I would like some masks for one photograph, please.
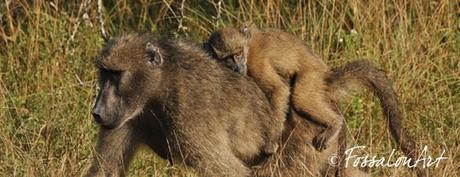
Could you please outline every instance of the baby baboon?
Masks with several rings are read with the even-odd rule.
[[[215,58],[224,63],[225,66],[239,73],[246,73],[247,68],[251,68],[250,64],[251,55],[262,55],[253,57],[262,61],[264,57],[272,57],[265,60],[276,60],[271,63],[263,60],[261,65],[257,65],[252,68],[258,70],[268,67],[263,65],[281,65],[282,71],[276,71],[277,77],[275,77],[276,82],[283,81],[283,84],[288,85],[287,81],[297,72],[286,70],[289,62],[285,63],[281,60],[275,59],[287,57],[296,59],[304,54],[311,60],[320,60],[307,49],[299,50],[298,48],[306,48],[298,40],[287,34],[278,30],[270,29],[262,32],[253,26],[244,26],[241,30],[230,28],[226,28],[213,33],[208,41],[205,45],[206,50]],[[311,72],[323,72],[316,75],[323,77],[323,81],[318,85],[313,85],[306,80],[303,84],[311,85],[311,89],[317,86],[322,90],[323,98],[327,101],[324,106],[333,109],[336,103],[349,93],[367,88],[375,94],[380,100],[384,115],[388,119],[390,131],[401,149],[410,158],[415,159],[415,142],[409,137],[401,126],[401,115],[397,101],[397,97],[393,90],[391,81],[387,78],[384,72],[375,68],[367,62],[363,61],[356,61],[331,71],[326,67],[318,67],[322,69]],[[256,44],[251,44],[255,34],[260,36]],[[300,81],[297,78],[294,88],[299,88]],[[307,101],[313,101],[311,96],[303,95]],[[425,171],[418,169],[419,176],[424,176]],[[293,65],[297,71],[300,65]],[[344,150],[342,146],[341,148],[339,153],[343,153]],[[255,46],[255,52],[251,52],[253,46]],[[313,81],[313,84],[317,81],[316,77]],[[278,66],[273,66],[271,71]],[[246,57],[248,63],[246,68]],[[345,139],[340,143],[345,143]],[[274,77],[272,72],[270,76]],[[312,140],[315,142],[316,137]],[[323,63],[319,61],[315,63]],[[295,113],[295,117],[299,117]],[[292,95],[293,98],[297,95]]]
[[[227,63],[233,61],[238,64],[247,66],[248,74],[252,77],[265,93],[269,99],[275,113],[274,125],[279,125],[278,132],[272,136],[272,140],[280,136],[282,131],[282,126],[286,116],[290,94],[290,88],[287,81],[295,76],[295,86],[292,91],[291,96],[292,105],[295,111],[306,116],[324,128],[313,140],[313,144],[317,150],[321,151],[327,147],[331,138],[336,137],[338,134],[343,122],[343,118],[334,111],[326,94],[326,84],[325,79],[330,70],[328,66],[316,55],[309,49],[303,45],[301,41],[291,34],[275,29],[260,30],[254,25],[244,25],[241,30],[233,28],[225,28],[213,33],[210,37],[208,42],[216,57],[221,60]],[[245,67],[243,66],[238,71],[244,73]]]
[[[369,63],[365,61],[356,61],[334,69],[332,73],[327,76],[326,80],[328,93],[333,101],[332,103],[343,101],[349,93],[362,90],[362,88],[366,88],[374,93],[380,100],[383,113],[389,124],[389,128],[398,145],[406,156],[412,159],[417,159],[416,144],[401,126],[402,115],[399,109],[397,97],[392,87],[392,83],[386,76],[385,72],[377,69]],[[261,177],[288,176],[323,176],[328,169],[325,160],[330,158],[330,153],[343,153],[343,149],[337,149],[341,145],[334,145],[327,149],[321,152],[314,152],[306,146],[302,147],[295,146],[304,142],[311,141],[313,135],[319,131],[316,125],[301,118],[297,113],[293,112],[287,120],[286,129],[283,133],[283,150],[271,156],[253,171],[253,175]],[[340,176],[368,176],[356,169],[346,168]],[[416,169],[417,177],[424,177],[428,176],[427,171],[418,165]],[[316,164],[318,168],[309,167],[310,170],[305,173],[303,165],[311,163]],[[294,154],[305,154],[304,156],[300,155],[291,155]],[[343,132],[338,136],[342,138]],[[336,138],[332,142],[337,143]],[[345,140],[337,140],[340,143]]]
[[[142,143],[148,145],[161,157],[170,159],[173,163],[182,164],[192,167],[202,176],[247,176],[251,173],[246,164],[250,164],[261,154],[261,150],[266,143],[267,135],[273,125],[270,125],[268,119],[274,119],[272,110],[263,93],[252,79],[248,77],[243,77],[223,67],[215,61],[208,58],[207,54],[198,46],[179,40],[160,39],[147,35],[127,35],[110,41],[96,60],[96,65],[99,69],[99,82],[101,90],[98,95],[92,113],[95,119],[101,126],[97,147],[97,156],[87,176],[111,175],[123,176],[138,145]]]

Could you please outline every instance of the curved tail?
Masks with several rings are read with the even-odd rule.
[[[359,91],[364,87],[375,94],[379,98],[383,112],[383,113],[389,124],[389,128],[392,135],[396,141],[399,147],[406,156],[412,159],[411,163],[417,159],[415,148],[416,148],[415,142],[412,139],[401,126],[402,116],[399,107],[397,97],[392,86],[392,82],[386,77],[385,72],[376,68],[366,61],[359,60],[334,69],[333,71],[326,80],[328,85],[330,94],[335,101],[339,101],[349,94],[348,93],[355,91]],[[421,177],[427,175],[423,169],[419,168],[417,171],[417,176]]]

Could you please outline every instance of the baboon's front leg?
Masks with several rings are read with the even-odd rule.
[[[139,140],[135,132],[133,127],[128,123],[119,128],[115,129],[107,129],[101,128],[99,132],[98,137],[96,148],[96,153],[91,167],[86,175],[87,177],[102,176],[108,176],[112,177],[125,176],[125,171],[128,169],[129,163],[133,156],[136,150],[139,143]]]

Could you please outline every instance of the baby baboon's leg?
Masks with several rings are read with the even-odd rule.
[[[313,144],[318,151],[321,151],[327,148],[329,142],[333,137],[337,136],[344,120],[336,113],[332,107],[326,94],[324,77],[316,72],[300,72],[297,76],[297,80],[296,80],[292,95],[292,101],[294,109],[301,115],[309,117],[312,121],[321,125],[325,127],[325,129],[313,139]]]
[[[286,119],[288,104],[289,100],[290,90],[288,83],[283,82],[282,78],[278,75],[276,71],[272,66],[267,64],[268,65],[256,66],[261,68],[255,69],[260,72],[256,72],[250,73],[252,77],[256,78],[256,81],[259,87],[264,91],[272,106],[274,111],[275,116],[275,120],[268,120],[273,127],[268,138],[270,139],[265,148],[264,149],[265,153],[270,154],[275,153],[278,147],[278,142],[284,129],[284,123]]]
[[[96,156],[92,163],[92,165],[86,175],[87,177],[100,176],[125,176],[125,172],[128,167],[131,160],[136,150],[139,143],[133,127],[128,123],[119,128],[109,130],[101,128],[98,135],[98,139],[96,147]]]

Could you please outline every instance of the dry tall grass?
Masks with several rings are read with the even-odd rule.
[[[222,1],[216,0],[184,1],[166,0],[151,2],[144,0],[134,1],[122,0],[104,3],[103,18],[107,32],[111,35],[132,31],[149,31],[202,40],[214,29],[224,26],[237,24],[245,20],[250,20],[262,26],[282,28],[297,35],[313,48],[333,67],[360,58],[366,58],[387,71],[394,80],[404,115],[404,125],[420,144],[427,145],[432,155],[438,155],[445,148],[448,160],[441,163],[439,167],[430,169],[432,176],[460,176],[460,68],[460,4],[457,0],[381,1],[338,0],[324,1],[289,1],[277,0],[260,2],[255,0],[246,1],[240,0]],[[100,32],[96,0],[84,0],[80,2],[56,0],[52,1],[0,0],[0,176],[79,176],[89,165],[92,155],[92,148],[97,128],[90,115],[90,111],[94,97],[96,76],[92,61],[103,43]],[[366,154],[389,155],[394,144],[389,134],[376,99],[363,94],[342,105],[347,121],[350,145],[367,145]],[[130,170],[131,176],[166,176],[171,172],[188,175],[177,167],[170,167],[146,150],[139,153]],[[411,173],[403,168],[369,168],[373,176],[406,176]]]

